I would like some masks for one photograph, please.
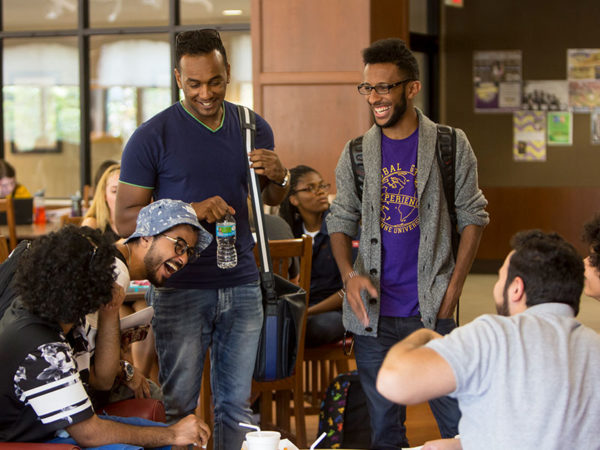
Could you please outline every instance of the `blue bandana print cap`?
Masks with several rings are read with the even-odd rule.
[[[149,204],[141,209],[138,215],[136,225],[136,231],[124,242],[128,242],[132,239],[147,236],[155,236],[169,229],[182,224],[188,224],[198,230],[198,240],[195,248],[199,252],[205,249],[211,242],[213,238],[211,234],[202,227],[199,222],[193,207],[189,204],[179,200],[166,199],[162,199]]]

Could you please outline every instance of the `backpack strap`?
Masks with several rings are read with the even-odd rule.
[[[443,187],[451,223],[451,241],[454,258],[456,259],[460,237],[457,228],[457,218],[455,204],[455,170],[456,148],[456,133],[454,128],[444,125],[437,124],[437,130],[436,153],[442,179]]]
[[[365,175],[365,171],[364,167],[362,146],[363,136],[359,136],[351,141],[349,146],[350,150],[350,156],[356,191],[359,198],[362,202],[363,187]]]

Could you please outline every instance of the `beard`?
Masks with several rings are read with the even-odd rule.
[[[381,128],[388,128],[392,127],[397,124],[399,120],[403,117],[407,110],[407,102],[405,97],[403,94],[401,103],[394,105],[392,114],[388,121],[382,125],[377,125]]]
[[[503,303],[500,305],[496,304],[496,309],[498,314],[506,317],[510,316],[508,297],[507,292],[508,287],[506,284],[505,287],[503,291]]]
[[[159,259],[158,255],[155,255],[155,241],[153,241],[150,247],[143,260],[146,274],[146,277],[151,284],[155,286],[160,287],[164,284],[164,281],[158,279],[157,274],[158,268],[162,265]]]

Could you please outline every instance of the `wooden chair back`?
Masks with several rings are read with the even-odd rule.
[[[8,246],[6,237],[4,235],[0,234],[0,263],[4,262],[8,257],[10,253]]]
[[[304,349],[304,340],[306,325],[306,312],[302,321],[301,338],[295,367],[294,374],[287,378],[270,382],[259,382],[253,381],[251,400],[254,401],[260,397],[261,420],[260,424],[262,430],[276,430],[281,432],[283,438],[289,438],[300,448],[306,448],[306,429],[303,402],[303,373],[302,368]],[[300,239],[269,240],[273,272],[288,279],[288,271],[291,259],[297,256],[300,260],[299,277],[299,284],[307,293],[306,301],[308,306],[312,261],[312,240],[310,236],[303,235]],[[207,353],[205,360],[202,384],[202,388],[197,411],[207,424],[212,425],[209,357]],[[293,413],[295,418],[295,425],[296,433],[291,432],[290,420],[292,412],[290,404],[292,398],[294,403]],[[274,421],[272,413],[273,392],[275,392],[276,410],[276,416]],[[254,252],[257,265],[260,265],[256,246]]]
[[[67,214],[60,216],[60,219],[61,227],[66,226],[64,225],[71,224],[77,226],[81,226],[82,220],[83,222],[83,217],[81,216],[75,216],[73,217]]]
[[[17,244],[16,225],[12,198],[9,197],[0,199],[0,212],[5,212],[6,214],[8,231],[9,243],[9,250],[11,251],[15,248]]]

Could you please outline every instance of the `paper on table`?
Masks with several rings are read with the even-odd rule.
[[[281,439],[279,445],[279,450],[299,450],[292,442],[287,439]],[[242,445],[242,450],[247,450],[248,448],[246,441],[244,441]]]
[[[154,314],[154,310],[152,306],[149,306],[145,308],[132,314],[126,316],[120,319],[120,327],[121,331],[125,330],[139,326],[145,325],[149,325]]]

